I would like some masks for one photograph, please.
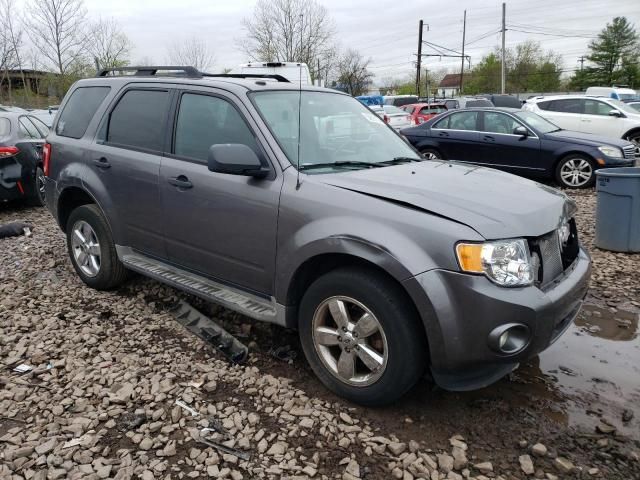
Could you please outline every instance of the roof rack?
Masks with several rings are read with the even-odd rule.
[[[205,77],[228,78],[256,79],[270,79],[275,80],[279,82],[284,82],[291,83],[288,79],[281,75],[275,74],[229,74],[231,73],[223,74],[217,74],[201,73],[201,75]]]
[[[134,76],[155,76],[158,71],[167,71],[176,72],[176,75],[191,77],[202,77],[203,74],[198,71],[195,67],[189,66],[126,66],[128,67],[105,68],[98,71],[95,77],[104,77],[109,76],[108,74],[112,72],[135,72]]]

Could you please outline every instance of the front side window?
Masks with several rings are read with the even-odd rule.
[[[532,112],[524,111],[517,111],[515,115],[534,128],[543,133],[548,133],[561,130],[559,127],[546,119]]]
[[[169,109],[169,92],[165,90],[128,90],[120,99],[110,115],[109,120],[106,141],[111,144],[162,152],[164,140],[164,129]]]
[[[503,113],[491,112],[484,112],[484,132],[503,134],[512,134],[515,128],[523,125],[512,117]]]
[[[209,148],[216,144],[243,144],[248,146],[258,153],[259,151],[255,137],[236,108],[226,100],[217,97],[186,93],[181,99],[176,127],[174,149],[176,155],[192,158],[203,162],[207,161]]]
[[[358,168],[358,162],[371,164],[392,161],[396,158],[422,159],[418,154],[383,122],[381,118],[354,98],[343,94],[325,92],[265,91],[252,94],[255,105],[290,161],[294,166],[298,165],[298,157],[301,168],[310,170],[313,166],[325,165],[329,173],[344,168],[344,162],[348,162],[351,168]],[[322,171],[314,169],[314,174]]]
[[[584,110],[584,114],[591,115],[608,116],[610,111],[613,110],[611,106],[606,104],[606,103],[595,100],[585,100]]]
[[[461,112],[453,113],[442,120],[433,127],[439,129],[464,130],[472,131],[477,130],[477,125],[478,111],[463,111]]]
[[[73,91],[70,98],[65,105],[56,124],[56,134],[61,136],[79,139],[84,135],[89,124],[94,115],[101,104],[110,91],[110,87],[80,87]]]

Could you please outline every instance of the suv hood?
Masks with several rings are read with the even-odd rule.
[[[416,163],[331,174],[313,175],[314,179],[326,184],[444,217],[471,227],[487,240],[520,237],[537,237],[556,229],[566,215],[569,203],[567,197],[559,191],[541,184],[512,175],[483,167],[469,166],[443,161],[425,161]]]
[[[545,134],[545,137],[553,140],[571,143],[577,143],[583,145],[595,146],[596,147],[606,145],[612,145],[621,148],[630,144],[631,143],[625,140],[578,132],[567,130],[561,130],[559,131]]]

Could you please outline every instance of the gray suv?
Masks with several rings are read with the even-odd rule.
[[[354,98],[333,90],[295,85],[278,76],[206,75],[192,68],[130,67],[131,75],[107,71],[76,83],[65,97],[45,146],[46,203],[67,236],[68,252],[77,274],[90,288],[111,289],[123,283],[132,270],[251,317],[297,330],[309,364],[327,388],[353,401],[370,405],[389,403],[403,395],[427,371],[444,389],[473,390],[494,382],[553,343],[576,317],[588,287],[591,260],[578,243],[573,204],[564,194],[540,184],[486,168],[424,159],[383,121]]]

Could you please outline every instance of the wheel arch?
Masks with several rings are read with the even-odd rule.
[[[633,134],[640,134],[640,127],[633,127],[626,132],[625,132],[621,138],[625,140],[627,139],[627,137]]]
[[[90,204],[94,204],[98,206],[104,215],[104,213],[96,200],[89,192],[82,188],[77,186],[70,186],[63,189],[58,198],[56,211],[58,222],[62,230],[66,233],[67,222],[73,210],[83,205]]]

